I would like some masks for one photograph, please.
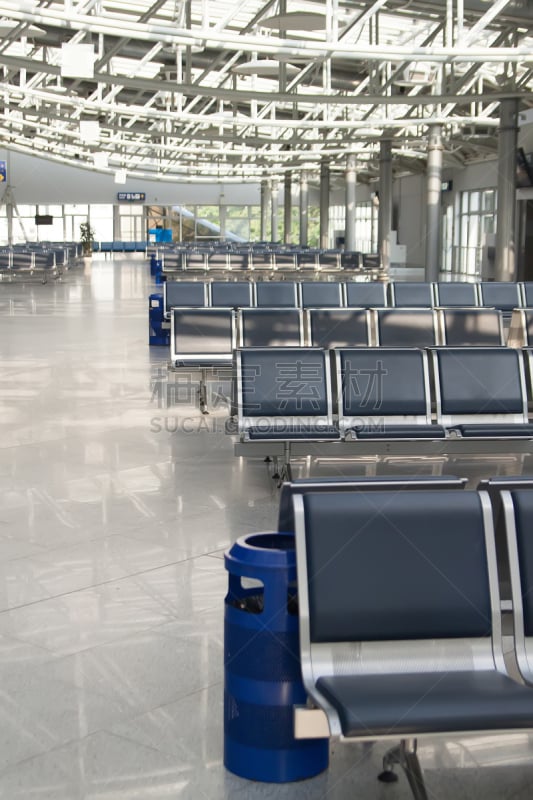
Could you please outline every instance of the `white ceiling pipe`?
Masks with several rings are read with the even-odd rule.
[[[395,118],[383,117],[378,119],[356,120],[330,120],[326,121],[317,119],[296,120],[292,119],[265,119],[258,117],[248,118],[244,121],[235,121],[213,115],[208,118],[202,115],[183,112],[178,120],[180,124],[186,123],[207,124],[221,128],[248,127],[293,130],[314,130],[334,128],[341,130],[353,130],[368,128],[370,124],[375,127],[389,127],[394,128],[424,126],[431,124],[444,124],[456,122],[467,124],[478,124],[490,125],[497,128],[500,120],[477,116],[464,116],[460,115],[434,116],[423,118]],[[47,101],[53,104],[78,108],[93,109],[102,113],[113,113],[128,117],[133,116],[153,122],[155,119],[177,121],[175,112],[157,111],[139,106],[128,105],[123,107],[115,104],[97,103],[80,103],[79,98],[60,95],[40,90],[31,90],[29,94],[38,99]],[[17,89],[20,93],[20,87],[12,87],[0,83],[0,91],[11,91]]]
[[[494,0],[491,5],[482,17],[474,24],[472,28],[459,38],[456,44],[460,48],[468,47],[476,38],[480,33],[486,29],[489,25],[512,0]]]
[[[296,158],[302,158],[308,161],[319,160],[323,154],[330,156],[346,154],[347,148],[361,156],[368,155],[378,148],[380,137],[375,137],[370,141],[362,140],[358,147],[351,138],[341,146],[333,147],[327,143],[314,143],[312,151],[297,147],[289,151],[269,151],[268,156],[271,161],[292,161]],[[147,150],[161,154],[196,156],[211,156],[220,157],[220,148],[201,143],[189,143],[182,145],[172,141],[172,136],[168,144],[154,143],[139,143],[138,139],[118,139],[113,142],[114,147],[119,146],[129,153],[132,151],[136,154],[146,155],[143,151]],[[39,136],[50,135],[50,143],[56,144],[60,132],[63,143],[71,139],[73,148],[77,145],[79,138],[78,131],[74,129],[60,131],[38,120],[15,122],[17,129],[23,126],[35,130]],[[266,152],[262,147],[252,150],[247,146],[232,149],[232,155],[241,158],[256,157]],[[420,136],[410,137],[406,134],[394,139],[396,147],[408,143],[422,142]],[[13,131],[8,125],[0,126],[0,133],[7,135],[21,135],[19,130]],[[106,140],[98,146],[104,150],[112,144]],[[421,153],[413,150],[412,153],[419,157]],[[113,156],[112,149],[108,151]],[[426,146],[421,144],[422,149]]]
[[[97,17],[73,13],[67,20],[63,11],[41,8],[34,13],[25,12],[4,1],[0,6],[0,14],[21,21],[37,24],[50,24],[70,31],[78,29],[87,32],[100,33],[138,40],[159,42],[163,44],[192,46],[196,44],[215,49],[225,48],[250,52],[258,51],[276,56],[318,58],[331,51],[331,44],[327,42],[303,42],[287,44],[287,40],[219,31],[214,39],[207,38],[202,30],[177,29],[150,23],[137,23],[133,26],[122,19],[103,16]],[[526,46],[501,48],[481,47],[417,47],[412,45],[397,47],[381,45],[377,48],[366,48],[353,42],[345,42],[341,40],[335,45],[335,58],[352,60],[356,58],[374,61],[414,61],[418,60],[439,62],[458,61],[495,63],[532,60],[531,50]]]
[[[182,92],[232,102],[240,102],[250,100],[269,103],[273,102],[293,104],[296,102],[304,108],[306,104],[311,105],[335,104],[340,106],[347,105],[373,105],[377,104],[420,105],[447,103],[483,102],[487,96],[482,94],[470,95],[412,95],[395,96],[389,95],[361,95],[355,92],[345,95],[321,93],[282,94],[270,91],[257,91],[247,86],[241,90],[220,88],[219,86],[205,86],[194,84],[183,84],[180,88]],[[103,84],[128,88],[135,90],[154,91],[154,79],[130,78],[123,75],[110,76],[107,72],[95,75],[95,80]],[[35,62],[28,58],[2,55],[2,64],[11,69],[35,69]],[[525,88],[520,91],[506,91],[491,93],[489,99],[498,100],[513,97],[525,97],[529,94]],[[55,76],[59,74],[58,68],[38,61],[41,73],[45,72]],[[174,91],[176,87],[172,81],[157,81],[158,91]]]
[[[316,105],[334,104],[340,107],[358,105],[392,105],[421,106],[448,103],[455,105],[461,105],[477,102],[492,102],[514,97],[519,98],[526,97],[529,93],[525,90],[515,92],[511,91],[494,92],[484,95],[477,94],[459,95],[384,96],[380,95],[365,96],[355,95],[342,96],[334,95],[299,95],[297,101],[300,108],[305,111]],[[207,96],[213,96],[230,101],[241,102],[245,100],[271,100],[279,96],[272,93],[246,91],[244,93],[207,87],[196,87],[197,92],[205,92]],[[113,113],[119,111],[131,117],[132,113],[146,116],[147,110],[145,106],[122,105],[112,104],[107,106],[100,101],[82,101],[84,109]],[[80,108],[81,102],[79,98],[69,96],[67,92],[62,96],[54,95],[42,90],[32,89],[28,94],[46,100]],[[148,81],[141,82],[102,74],[95,79],[111,85],[118,83],[123,86],[137,89],[146,84],[153,89],[153,85]],[[20,87],[1,84],[2,90],[20,94]],[[161,110],[154,110],[149,113],[152,118],[165,119],[165,112]],[[156,85],[159,91],[172,90],[173,84],[160,82]],[[195,120],[204,122],[204,115],[196,115]],[[290,95],[286,97],[293,104],[296,96]],[[187,92],[187,87],[183,86],[182,91]],[[13,59],[4,59],[9,61],[12,66]],[[170,116],[175,119],[173,111]]]
[[[244,166],[227,164],[223,165],[200,163],[197,167],[201,174],[192,173],[192,164],[179,164],[174,171],[163,172],[144,170],[134,168],[128,169],[128,177],[133,178],[137,177],[149,180],[166,181],[189,183],[210,183],[214,180],[235,183],[241,183],[245,180],[257,180],[269,176],[279,176],[294,169],[296,165],[294,163],[284,166],[269,166],[249,164]],[[39,156],[45,159],[77,168],[88,169],[95,172],[94,161],[81,162],[72,157],[42,151]],[[6,149],[30,155],[35,155],[35,149],[33,145],[9,144]],[[313,163],[307,163],[305,158],[302,164],[297,165],[299,169],[305,167],[312,171],[317,168]],[[118,167],[113,166],[106,169],[103,168],[96,170],[105,174],[113,175]],[[411,156],[418,159],[420,154],[408,154],[401,152],[401,156]],[[343,163],[337,166],[342,171]],[[348,151],[343,151],[343,159]]]

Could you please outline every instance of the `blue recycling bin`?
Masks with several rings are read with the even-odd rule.
[[[163,263],[162,259],[156,258],[155,254],[152,254],[150,260],[150,273],[155,279],[156,284],[158,283],[162,283],[162,273]]]
[[[151,294],[149,297],[149,345],[159,345],[168,346],[170,343],[170,333],[168,329],[163,328],[164,316],[164,302],[162,294]]]
[[[329,739],[295,740],[293,733],[293,706],[306,704],[307,695],[301,678],[296,587],[296,561],[293,534],[257,533],[240,538],[225,555],[225,565],[229,574],[228,591],[225,601],[224,658],[225,674],[224,705],[224,763],[227,769],[241,777],[258,781],[281,783],[311,778],[327,768],[329,756]],[[243,579],[252,579],[253,586],[243,586]]]
[[[153,274],[155,280],[155,284],[158,285],[162,284],[164,282],[163,273],[163,263],[162,259],[155,259],[154,269]]]

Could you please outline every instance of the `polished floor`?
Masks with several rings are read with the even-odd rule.
[[[264,464],[234,459],[231,439],[224,434],[224,409],[201,418],[185,388],[178,407],[166,407],[166,349],[148,347],[147,298],[152,288],[146,263],[139,257],[87,261],[55,284],[0,284],[0,798],[8,800],[167,800],[218,800],[249,798],[402,800],[411,796],[403,776],[395,786],[376,782],[384,745],[333,745],[329,771],[314,779],[286,786],[252,783],[225,772],[222,761],[223,603],[227,582],[222,553],[241,534],[275,527],[278,491]],[[445,740],[423,745],[420,752],[431,799],[526,800],[533,792],[533,741],[526,733],[511,736]],[[366,462],[356,465],[315,465],[317,469],[367,472],[451,472],[475,479],[478,474],[519,473],[525,468],[520,456],[491,462]],[[296,471],[304,474],[311,466],[303,462]]]

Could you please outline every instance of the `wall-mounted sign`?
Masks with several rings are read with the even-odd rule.
[[[145,201],[146,197],[145,192],[118,192],[117,195],[118,202],[134,202]]]
[[[1,162],[0,160],[0,183],[5,183],[7,180],[7,170],[6,161],[2,160]]]
[[[452,180],[448,180],[446,181],[442,181],[441,184],[441,191],[443,192],[447,192],[452,191],[453,187],[453,182]]]

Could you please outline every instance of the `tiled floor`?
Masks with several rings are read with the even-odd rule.
[[[139,258],[95,260],[71,271],[60,284],[0,285],[0,797],[9,800],[134,800],[255,798],[400,800],[411,797],[404,779],[389,787],[375,782],[384,745],[333,745],[329,770],[315,779],[292,785],[254,784],[227,773],[222,765],[223,602],[227,581],[221,555],[238,535],[275,526],[278,490],[261,462],[243,463],[233,457],[231,440],[223,432],[223,411],[202,419],[194,408],[167,409],[158,402],[158,382],[165,373],[166,350],[148,347],[147,298],[151,288],[146,264]],[[532,741],[526,734],[424,744],[420,751],[431,798],[524,800],[531,797],[533,780]],[[368,463],[362,471],[439,471],[443,464]],[[522,464],[513,459],[485,468],[486,474],[521,472]],[[476,475],[483,471],[477,463],[447,464],[445,472]]]

